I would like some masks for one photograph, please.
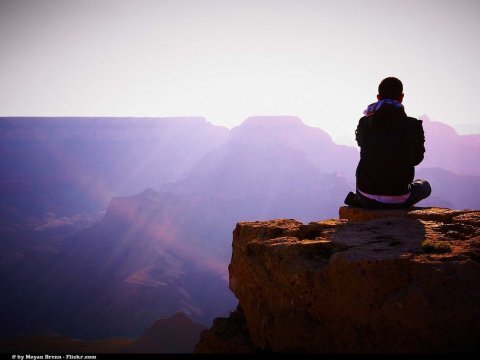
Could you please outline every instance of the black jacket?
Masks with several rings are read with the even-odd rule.
[[[422,121],[411,117],[407,117],[403,109],[389,104],[385,104],[371,116],[360,118],[356,131],[356,140],[361,149],[360,154],[360,159],[356,172],[357,188],[366,193],[380,195],[402,195],[409,192],[409,185],[414,179],[414,166],[418,165],[423,159],[425,150],[424,145],[425,140]]]

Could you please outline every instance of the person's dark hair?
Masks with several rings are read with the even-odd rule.
[[[398,79],[394,77],[388,77],[383,79],[379,85],[378,89],[378,93],[381,99],[391,99],[396,100],[400,99],[403,92],[403,86],[402,82]]]

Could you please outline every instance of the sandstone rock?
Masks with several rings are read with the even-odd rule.
[[[246,325],[244,314],[241,308],[237,307],[235,311],[231,313],[229,318],[218,318],[214,320],[212,328],[202,332],[200,341],[195,348],[195,353],[212,353],[210,352],[221,353],[235,354],[246,353],[253,353],[257,351],[251,341],[247,326]]]
[[[233,251],[230,267],[230,288],[239,300],[252,342],[258,350],[266,351],[394,353],[403,352],[480,352],[480,211],[431,208],[396,211],[369,211],[344,207],[339,210],[341,219],[316,222],[306,225],[291,219],[238,223],[233,235]],[[212,341],[203,351],[216,352]]]
[[[379,218],[392,217],[403,217],[405,216],[425,220],[448,222],[452,221],[453,218],[463,214],[469,214],[476,211],[474,210],[453,210],[445,208],[423,208],[413,207],[409,209],[389,210],[369,210],[347,206],[339,207],[339,219],[346,219],[350,221],[362,221]]]

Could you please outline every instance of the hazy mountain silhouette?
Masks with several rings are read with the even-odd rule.
[[[331,189],[347,181],[345,177],[339,174],[338,168],[351,169],[356,163],[359,154],[352,148],[335,144],[327,134],[321,130],[304,125],[299,118],[292,117],[254,117],[248,119],[238,127],[233,128],[224,144],[213,149],[205,155],[183,180],[172,185],[163,187],[166,191],[190,196],[207,194],[223,200],[256,199],[263,201],[254,205],[255,213],[248,212],[254,216],[263,218],[262,211],[270,216],[277,210],[279,217],[283,211],[281,204],[270,205],[280,198],[290,197],[293,202],[287,203],[290,212],[296,197],[309,193],[312,200],[318,195],[318,202],[331,200]],[[303,214],[297,214],[301,219],[312,215],[311,209],[306,209]],[[323,159],[324,166],[320,166],[318,158]]]
[[[9,217],[9,221],[18,220],[18,215],[38,216],[48,212],[69,216],[81,212],[91,212],[105,209],[111,197],[132,195],[154,185],[178,180],[210,149],[223,141],[228,133],[228,129],[207,123],[204,118],[0,118],[0,205],[1,215],[8,216],[8,210],[15,212],[16,217]]]
[[[147,328],[141,336],[128,348],[127,352],[142,353],[192,353],[200,338],[200,333],[207,328],[203,326],[193,322],[182,313],[180,312],[175,314],[167,319],[161,319],[156,321],[151,327]]]
[[[84,277],[89,271],[89,262],[99,254],[94,251],[110,242],[110,249],[115,248],[114,236],[103,238],[88,251],[88,245],[71,259],[85,259],[85,264],[61,261],[68,253],[67,238],[99,221],[103,215],[97,211],[105,209],[112,195],[136,194],[150,185],[179,179],[210,149],[223,141],[228,133],[226,128],[211,125],[201,118],[0,118],[0,149],[2,154],[0,172],[0,232],[3,241],[0,257],[0,286],[3,297],[1,333],[37,332],[46,326],[58,327],[67,332],[75,327],[73,318],[83,315],[82,304],[88,304],[89,295],[80,295],[82,286],[89,288],[89,279]],[[120,292],[111,291],[112,287],[119,286],[114,280],[111,285],[107,276],[98,276],[98,283],[107,285],[104,291],[119,297],[115,301],[122,302]],[[143,325],[125,323],[126,333],[140,332],[152,319],[143,314]],[[110,334],[107,330],[116,327],[112,322],[93,330],[92,334]],[[153,319],[160,315],[168,315],[180,309],[178,305],[153,314]],[[83,324],[70,334],[87,333]],[[153,307],[148,305],[145,313],[151,315]],[[104,294],[95,300],[99,303],[108,295]],[[82,321],[87,322],[91,314],[87,313]],[[99,295],[98,284],[92,294]],[[41,294],[33,299],[32,293]],[[67,309],[75,310],[68,314]]]
[[[422,117],[426,140],[425,144],[426,150],[424,161],[420,164],[419,168],[435,168],[439,167],[459,175],[480,175],[480,157],[477,155],[480,154],[480,135],[460,135],[450,126],[440,122],[432,121],[426,116]]]
[[[0,286],[5,295],[0,312],[3,322],[4,332],[17,333],[31,332],[33,324],[38,323],[59,333],[83,339],[88,339],[118,336],[135,338],[154,319],[181,311],[207,325],[213,317],[227,314],[234,304],[234,298],[228,290],[224,273],[213,263],[206,263],[196,257],[194,248],[182,239],[181,233],[171,225],[166,202],[161,195],[152,191],[146,191],[136,196],[113,199],[104,218],[100,222],[65,239],[51,253],[42,253],[30,248],[15,265],[22,268],[12,272],[2,272]],[[30,321],[19,322],[19,314]]]
[[[292,149],[298,150],[305,154],[307,160],[316,165],[316,167],[324,173],[338,173],[344,176],[350,177],[352,167],[356,166],[359,157],[359,153],[356,149],[349,146],[341,145],[334,143],[329,135],[321,129],[305,125],[298,117],[288,116],[257,116],[248,118],[239,126],[231,130],[230,135],[231,141],[247,147],[252,144],[269,142],[274,143],[280,143]]]
[[[480,205],[480,176],[458,175],[441,168],[422,168],[416,171],[417,177],[427,179],[431,184],[433,191],[431,196],[421,202],[421,206],[439,206],[460,209],[478,209]]]

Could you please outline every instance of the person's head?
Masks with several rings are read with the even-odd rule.
[[[402,102],[404,96],[403,91],[403,86],[402,82],[398,79],[394,77],[388,77],[383,79],[379,85],[377,98],[378,100],[387,99],[392,99],[397,101]]]

